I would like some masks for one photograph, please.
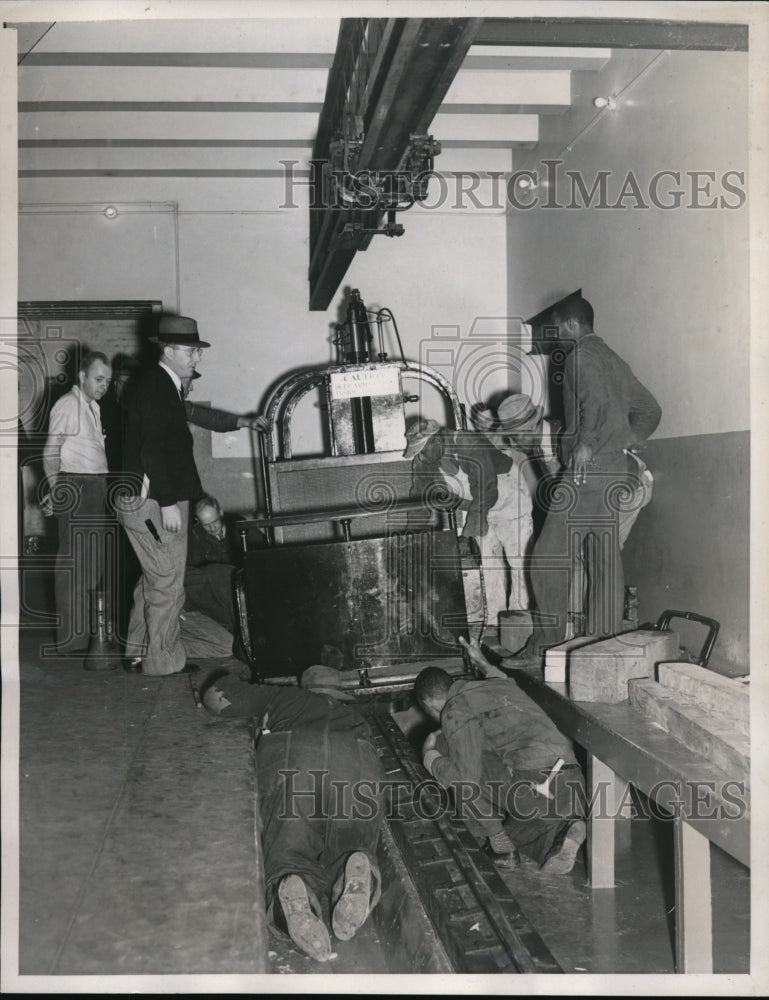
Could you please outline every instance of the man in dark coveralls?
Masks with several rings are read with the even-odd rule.
[[[423,765],[442,786],[455,789],[455,802],[464,802],[463,817],[472,834],[489,837],[487,848],[501,868],[515,868],[519,862],[517,848],[535,861],[547,874],[564,874],[572,869],[578,849],[587,835],[584,820],[584,780],[571,743],[546,714],[517,684],[486,661],[476,640],[461,640],[471,658],[485,675],[481,680],[455,679],[438,667],[425,667],[416,678],[413,697],[429,717],[440,723],[440,730],[429,735],[423,746]],[[536,788],[544,785],[554,771],[549,789]]]
[[[256,760],[268,923],[274,931],[285,932],[304,953],[321,963],[332,956],[331,940],[323,915],[323,901],[329,896],[331,929],[337,939],[349,941],[363,925],[382,893],[375,852],[384,815],[382,796],[385,771],[370,739],[369,726],[354,706],[303,688],[251,684],[230,673],[203,684],[202,702],[212,714],[225,718],[252,718],[258,721]]]
[[[545,649],[564,641],[569,607],[569,590],[574,569],[570,554],[578,551],[588,579],[586,635],[599,637],[617,634],[623,623],[624,581],[621,554],[620,515],[633,505],[641,482],[629,452],[652,434],[661,420],[661,408],[652,394],[639,382],[628,365],[593,331],[593,307],[584,299],[575,295],[561,304],[552,319],[561,342],[574,344],[565,360],[563,376],[564,426],[560,441],[561,475],[551,483],[549,511],[531,554],[530,577],[536,610],[534,632],[522,656],[538,660]]]

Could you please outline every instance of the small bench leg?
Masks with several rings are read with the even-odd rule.
[[[588,868],[588,881],[591,889],[614,888],[615,815],[617,798],[616,775],[611,768],[591,754],[588,759],[588,800],[591,805],[588,821],[587,848]]]
[[[710,841],[681,819],[675,819],[675,889],[676,907],[675,911],[676,973],[712,973],[712,920],[710,858]]]

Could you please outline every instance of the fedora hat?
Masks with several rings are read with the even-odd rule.
[[[210,347],[210,343],[200,340],[198,332],[196,320],[188,317],[172,315],[161,316],[159,321],[157,334],[149,338],[151,342],[163,345],[171,345],[197,347],[203,348]]]
[[[417,455],[423,450],[427,443],[441,428],[437,421],[433,419],[418,418],[411,425],[406,433],[407,446],[403,454],[404,459],[412,458]]]
[[[497,431],[502,434],[525,430],[532,430],[538,426],[542,419],[544,411],[543,406],[535,406],[528,395],[520,393],[512,394],[501,401],[497,408],[497,416],[498,420]]]
[[[138,359],[126,353],[116,353],[112,359],[111,364],[113,375],[117,376],[122,375],[130,376],[138,372],[141,366]]]

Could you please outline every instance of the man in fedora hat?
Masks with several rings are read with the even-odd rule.
[[[149,339],[162,349],[158,364],[151,367],[139,382],[129,405],[125,444],[125,487],[116,504],[119,518],[140,562],[142,574],[135,587],[125,650],[127,671],[156,675],[174,674],[185,669],[185,651],[181,640],[179,616],[184,604],[184,577],[187,549],[189,503],[204,495],[193,454],[193,442],[185,408],[183,380],[191,378],[204,349],[211,345],[200,339],[195,319],[167,314],[160,318],[157,335]]]

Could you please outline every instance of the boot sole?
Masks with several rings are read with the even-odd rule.
[[[331,943],[327,928],[319,918],[312,911],[306,886],[300,877],[292,875],[283,879],[278,889],[278,895],[286,921],[289,937],[306,954],[317,961],[324,962],[331,957]]]
[[[586,826],[583,820],[575,820],[570,824],[563,842],[558,852],[547,858],[539,870],[546,874],[565,874],[571,871],[574,865],[577,853],[586,837]]]
[[[332,917],[332,930],[337,938],[344,941],[350,940],[358,931],[369,915],[372,879],[371,867],[368,857],[360,852],[355,852],[348,859],[345,865],[345,882],[343,892],[333,910]]]

